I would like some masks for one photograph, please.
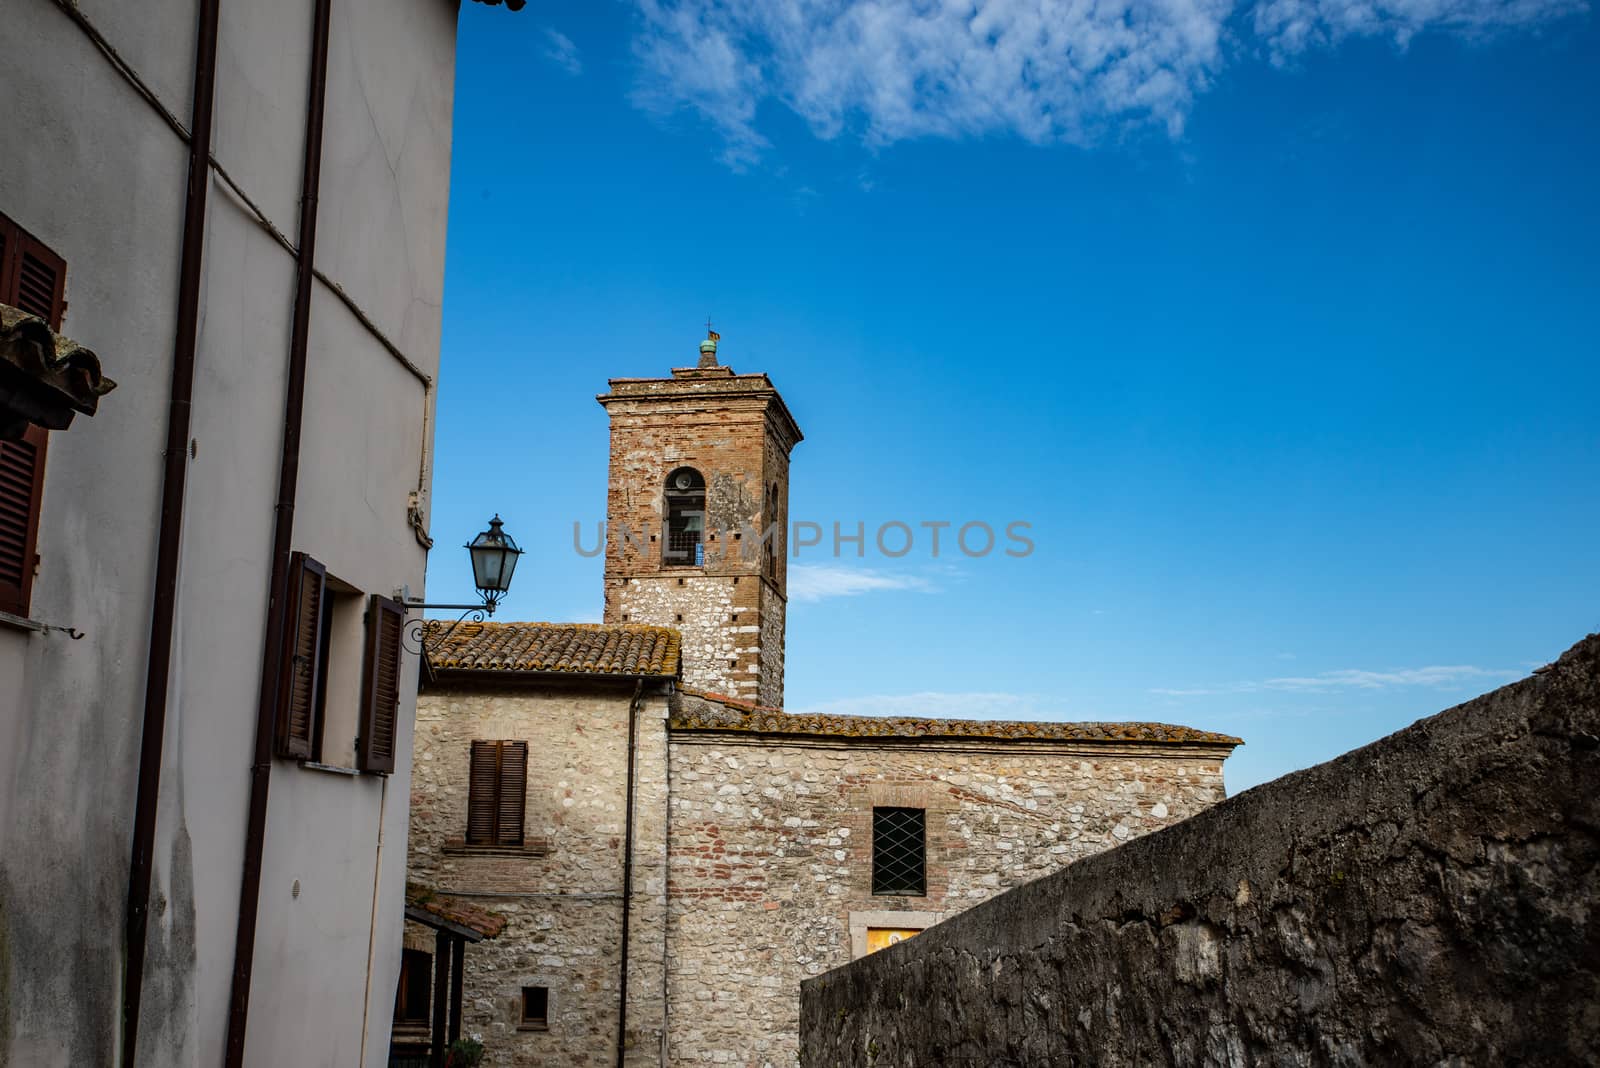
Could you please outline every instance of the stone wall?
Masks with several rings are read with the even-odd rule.
[[[493,1065],[614,1065],[619,981],[628,712],[632,687],[590,682],[580,688],[553,684],[521,688],[452,686],[448,692],[426,692],[418,698],[408,878],[438,892],[469,900],[505,916],[508,925],[498,937],[465,949],[463,1033],[480,1035]],[[639,714],[628,1014],[629,1063],[658,1064],[661,1039],[666,785],[665,696],[646,693]],[[529,741],[525,826],[529,847],[521,854],[464,847],[471,740]],[[548,1031],[518,1031],[522,986],[543,986],[549,989]]]
[[[683,682],[689,686],[774,706],[782,703],[783,582],[786,571],[783,519],[787,512],[789,453],[800,433],[769,379],[761,374],[737,375],[725,367],[676,369],[668,379],[611,379],[611,391],[599,398],[611,420],[605,568],[604,620],[671,626],[683,633]],[[662,559],[665,478],[681,465],[697,469],[706,481],[704,559],[698,566],[666,565]],[[774,531],[772,570],[767,572],[762,533]],[[775,603],[779,619],[767,618]]]
[[[1332,761],[1259,787],[1175,826],[1004,894],[924,935],[802,985],[804,1066],[949,1064],[1286,1065],[1592,1063],[1600,1043],[1600,939],[1593,913],[1600,898],[1600,637],[1590,637],[1540,673]]]
[[[681,575],[622,579],[607,585],[606,622],[651,624],[670,627],[680,632],[685,684],[715,692],[754,697],[756,688],[754,676],[758,650],[745,653],[757,631],[759,578],[700,574],[701,569],[688,568]]]
[[[751,635],[757,654],[747,670],[758,673],[759,685],[750,693],[758,702],[781,708],[783,698],[786,649],[786,600],[779,586],[771,581],[762,581],[759,585],[762,608],[758,633]]]
[[[791,1066],[797,1060],[799,1020],[798,984],[863,953],[867,927],[921,928],[1071,862],[1191,815],[1223,798],[1222,749],[982,739],[815,739],[673,731],[670,744],[671,794],[669,1035],[671,1063]],[[916,897],[884,897],[871,894],[873,805],[926,808],[928,894]]]

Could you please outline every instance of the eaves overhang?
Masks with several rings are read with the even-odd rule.
[[[115,382],[104,375],[96,353],[53,331],[42,319],[11,306],[0,303],[0,439],[19,440],[30,425],[50,430],[65,430],[77,414],[95,415],[99,399],[117,386]]]

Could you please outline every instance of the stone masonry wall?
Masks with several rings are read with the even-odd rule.
[[[1198,812],[1223,797],[1222,750],[1010,740],[906,739],[900,744],[867,738],[805,739],[673,731],[670,744],[671,794],[669,1031],[671,1064],[795,1065],[798,1051],[799,983],[863,953],[867,926],[921,928],[1028,880]],[[927,895],[885,898],[871,894],[871,815],[874,804],[927,809]]]
[[[1183,822],[1005,894],[920,937],[803,984],[803,1064],[812,1068],[935,1065],[1466,1065],[1594,1063],[1600,1041],[1600,696],[1600,635],[1586,639],[1537,675],[1430,718],[1334,761],[1261,786]]]
[[[759,578],[700,574],[697,569],[679,569],[695,572],[688,574],[622,579],[608,585],[606,620],[610,622],[646,623],[674,628],[680,632],[684,685],[754,700],[757,688],[755,672],[759,650],[746,650],[757,645]]]
[[[763,609],[760,615],[759,632],[752,636],[759,651],[759,656],[749,670],[758,672],[759,684],[751,695],[756,702],[771,707],[782,707],[786,651],[786,601],[779,588],[770,582],[761,582],[760,595]],[[736,693],[729,696],[742,696]]]
[[[671,378],[611,381],[613,391],[601,397],[611,421],[605,564],[604,620],[670,626],[683,633],[683,684],[772,706],[782,703],[781,670],[767,661],[782,657],[782,619],[770,624],[764,588],[770,581],[781,591],[786,565],[782,522],[788,499],[788,452],[799,434],[765,375],[737,375],[721,367],[705,370],[677,370]],[[662,558],[666,477],[681,465],[695,468],[706,480],[704,561],[697,565],[667,565]],[[767,575],[761,535],[775,526],[773,575]]]
[[[443,894],[458,896],[506,916],[507,926],[497,938],[466,947],[463,1033],[480,1035],[492,1065],[614,1065],[616,1039],[628,711],[633,688],[590,685],[582,688],[469,689],[424,693],[418,698],[408,878]],[[634,885],[629,974],[629,1064],[659,1064],[666,843],[665,696],[646,694],[641,708],[636,773]],[[522,853],[464,848],[470,743],[473,739],[529,741],[525,828],[530,846]],[[519,996],[523,985],[549,988],[549,1030],[519,1032]]]

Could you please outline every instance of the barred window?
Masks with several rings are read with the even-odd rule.
[[[926,894],[926,842],[924,809],[895,807],[873,807],[873,851],[872,894],[922,896]]]
[[[663,563],[667,565],[704,565],[706,483],[700,472],[690,467],[680,467],[668,475],[665,488],[666,515],[665,520],[665,544],[663,548]]]

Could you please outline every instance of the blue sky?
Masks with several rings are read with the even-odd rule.
[[[455,601],[471,591],[462,544],[498,509],[527,550],[504,618],[596,620],[601,608],[600,562],[573,553],[572,524],[603,519],[608,429],[594,397],[612,376],[654,375],[693,361],[708,312],[721,332],[724,363],[772,375],[807,437],[793,454],[792,517],[869,530],[867,556],[813,549],[792,562],[786,705],[792,709],[1001,718],[1152,719],[1232,732],[1248,742],[1227,765],[1231,791],[1325,759],[1526,673],[1600,625],[1600,181],[1600,28],[1592,11],[1566,2],[1267,0],[1257,6],[1017,3],[935,5],[907,0],[780,5],[534,2],[522,11],[462,5],[429,595]],[[1031,524],[1032,555],[971,558],[922,537],[898,560],[876,554],[869,533],[894,520]]]

